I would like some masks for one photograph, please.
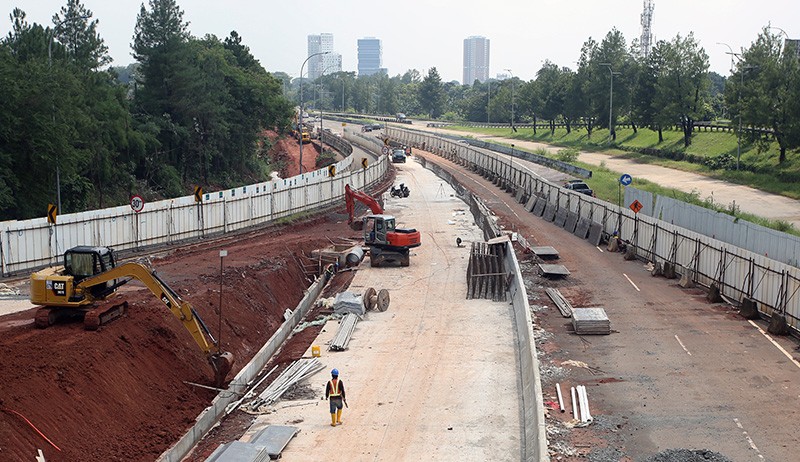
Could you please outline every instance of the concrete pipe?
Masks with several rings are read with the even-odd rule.
[[[355,246],[350,248],[345,251],[345,266],[350,267],[357,266],[363,260],[364,256],[364,249],[360,246]]]

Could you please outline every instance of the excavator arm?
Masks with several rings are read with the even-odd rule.
[[[159,277],[154,270],[138,263],[128,262],[104,272],[83,280],[75,286],[76,294],[86,293],[93,287],[104,284],[115,279],[128,278],[139,280],[157,297],[163,302],[176,318],[180,320],[208,359],[214,371],[217,386],[221,385],[232,368],[234,360],[230,353],[221,351],[218,343],[200,317],[189,303],[182,300],[180,296]]]
[[[353,224],[355,217],[354,218],[355,200],[357,200],[368,206],[371,210],[373,214],[379,215],[385,212],[376,199],[361,191],[352,188],[348,185],[345,185],[345,194],[346,206],[348,214],[348,224]]]

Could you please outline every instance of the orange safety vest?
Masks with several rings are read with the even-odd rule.
[[[331,391],[329,395],[331,397],[339,397],[341,396],[339,384],[340,384],[339,380],[337,379],[336,381],[332,380],[329,382]]]

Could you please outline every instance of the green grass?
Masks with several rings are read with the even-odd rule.
[[[737,207],[714,202],[711,198],[702,199],[700,191],[695,190],[686,192],[660,185],[644,179],[636,179],[636,188],[653,193],[660,196],[665,196],[734,216],[743,220],[758,224],[773,229],[795,235],[800,236],[800,230],[796,229],[792,224],[782,220],[771,220],[748,213],[741,212]],[[592,178],[584,180],[592,188],[598,198],[613,203],[617,203],[619,199],[618,180],[622,173],[608,169],[603,162],[600,166],[575,161],[570,164],[592,171]],[[541,148],[531,152],[555,159],[560,155]],[[676,164],[680,163],[676,161],[669,161]],[[515,139],[522,139],[515,135]],[[502,143],[508,146],[511,143]],[[504,130],[507,135],[509,130]]]
[[[507,128],[475,128],[454,125],[449,128],[477,135],[487,135],[539,142],[560,146],[573,147],[631,159],[637,162],[657,165],[692,172],[735,183],[747,185],[754,188],[800,200],[800,154],[797,150],[787,152],[787,159],[782,165],[778,163],[779,151],[777,144],[773,142],[765,152],[759,153],[756,145],[742,141],[740,164],[748,166],[755,171],[714,169],[701,163],[674,160],[617,149],[609,146],[608,130],[594,130],[590,139],[585,130],[574,130],[569,134],[563,129],[557,129],[552,136],[549,130],[537,129],[536,135],[528,128],[520,129],[515,133]],[[735,160],[737,156],[737,137],[734,133],[711,132],[698,132],[693,136],[691,146],[683,148],[683,137],[681,132],[672,130],[663,132],[664,142],[658,143],[658,133],[648,129],[639,129],[635,135],[632,129],[620,128],[617,132],[617,144],[627,148],[650,148],[668,151],[674,151],[702,158],[712,158],[723,155],[729,155]],[[593,171],[597,166],[587,166]]]

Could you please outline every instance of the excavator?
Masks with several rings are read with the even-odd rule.
[[[346,206],[349,218],[348,224],[355,228],[356,222],[354,215],[355,204],[356,200],[368,206],[373,214],[364,216],[359,223],[364,235],[365,244],[370,248],[370,264],[374,267],[384,266],[388,263],[398,263],[402,266],[409,266],[410,262],[409,257],[410,249],[421,245],[420,234],[416,229],[406,229],[396,228],[396,222],[394,216],[384,214],[384,210],[375,198],[361,191],[351,188],[350,185],[345,185],[345,194]]]
[[[50,267],[31,275],[31,303],[40,306],[35,317],[35,325],[39,328],[46,328],[64,319],[83,317],[84,327],[88,330],[96,330],[101,326],[125,314],[127,310],[127,302],[115,304],[111,298],[119,287],[134,279],[143,283],[183,324],[207,358],[214,372],[215,386],[222,386],[233,365],[234,359],[231,353],[221,351],[220,346],[193,307],[185,301],[157,275],[155,270],[141,263],[129,262],[117,266],[113,249],[105,247],[78,246],[65,251],[63,266]]]

